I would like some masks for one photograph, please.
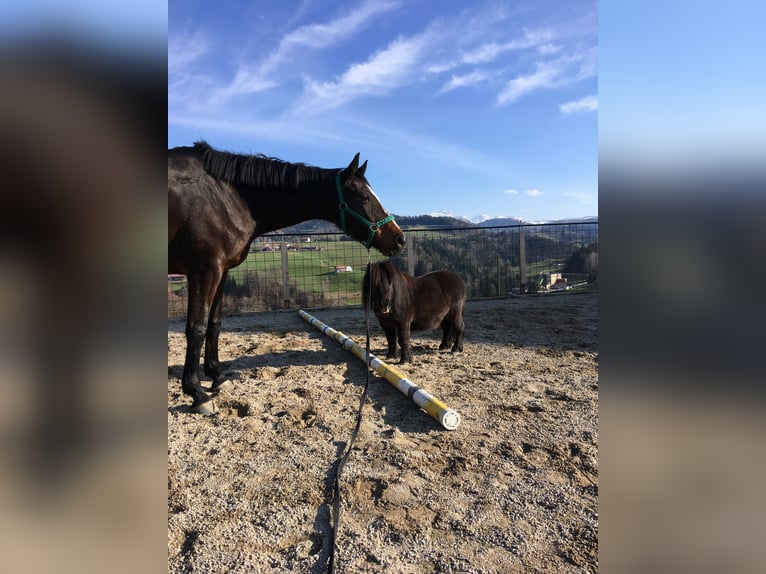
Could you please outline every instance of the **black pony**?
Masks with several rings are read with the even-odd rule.
[[[181,389],[193,398],[192,411],[207,413],[215,411],[210,397],[199,384],[199,365],[203,341],[205,345],[204,373],[213,379],[212,391],[220,390],[225,381],[220,372],[218,350],[223,290],[228,270],[246,260],[252,240],[259,235],[311,219],[323,219],[335,223],[348,235],[388,256],[398,253],[405,244],[404,235],[391,216],[384,210],[365,177],[366,161],[360,167],[358,152],[346,168],[326,169],[291,163],[259,155],[242,155],[217,151],[204,142],[198,142],[192,147],[180,147],[168,150],[168,273],[185,274],[188,279],[188,307],[186,329],[187,346]]]
[[[443,336],[439,349],[446,349],[454,341],[451,352],[463,351],[464,326],[463,312],[466,296],[466,288],[461,278],[452,272],[444,271],[435,271],[419,277],[414,277],[396,269],[390,260],[370,265],[363,282],[363,300],[366,307],[370,306],[370,281],[371,277],[372,308],[384,331],[388,342],[387,358],[395,358],[397,338],[401,349],[401,363],[412,362],[410,330],[428,330],[441,326]]]

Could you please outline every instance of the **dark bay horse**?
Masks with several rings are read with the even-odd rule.
[[[385,211],[365,177],[367,162],[359,166],[359,153],[346,168],[327,169],[286,162],[261,155],[242,155],[215,150],[203,141],[190,146],[168,149],[168,272],[187,275],[188,282],[188,306],[186,328],[187,347],[181,389],[193,398],[192,411],[203,413],[215,412],[211,397],[200,385],[199,366],[203,341],[205,345],[204,373],[213,379],[212,392],[218,391],[224,383],[218,359],[218,341],[221,322],[222,296],[228,270],[244,262],[254,237],[311,219],[322,219],[335,223],[348,235],[388,256],[398,253],[406,243],[404,235],[392,216]]]
[[[363,281],[363,301],[366,307],[370,305],[386,335],[388,346],[387,358],[395,358],[397,339],[401,348],[401,363],[412,362],[410,330],[429,330],[441,326],[443,336],[439,349],[444,350],[454,341],[451,352],[459,352],[463,350],[464,329],[463,312],[466,296],[466,290],[463,280],[454,273],[447,271],[435,271],[419,277],[414,277],[399,270],[389,261],[370,265]],[[370,278],[372,296],[370,299]]]

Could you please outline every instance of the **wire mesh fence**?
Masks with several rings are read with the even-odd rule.
[[[470,299],[571,289],[598,289],[598,222],[580,223],[405,230],[407,246],[403,252],[392,259],[397,268],[417,276],[439,269],[451,270],[464,278]],[[270,234],[254,239],[246,261],[229,271],[224,293],[224,314],[232,314],[289,308],[332,306],[352,306],[361,304],[362,281],[368,261],[374,262],[385,258],[379,253],[339,233]],[[184,276],[168,275],[168,317],[186,314],[187,288]]]

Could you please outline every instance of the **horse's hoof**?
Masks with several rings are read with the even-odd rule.
[[[226,390],[231,390],[234,386],[232,382],[227,380],[225,381],[224,381],[218,385],[214,385],[211,390],[211,391],[215,393]]]
[[[191,412],[198,414],[209,415],[215,414],[218,410],[213,400],[210,400],[191,406]]]

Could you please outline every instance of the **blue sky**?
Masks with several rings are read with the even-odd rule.
[[[598,117],[598,3],[591,1],[457,2],[398,0],[209,1],[171,0],[168,13],[168,146],[187,145],[201,138],[218,148],[244,153],[258,153],[325,167],[345,166],[358,150],[369,163],[367,176],[388,211],[405,216],[445,210],[459,216],[515,216],[530,221],[597,215]]]

